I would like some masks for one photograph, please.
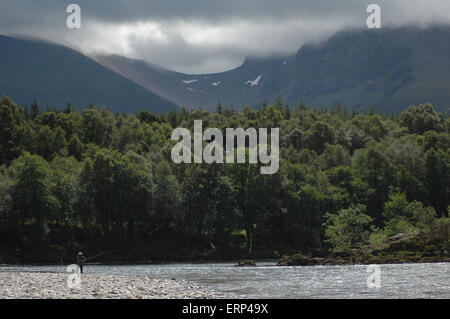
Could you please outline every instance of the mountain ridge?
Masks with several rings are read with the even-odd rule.
[[[172,103],[158,96],[116,72],[114,72],[81,53],[71,48],[47,41],[32,39],[21,39],[0,35],[0,93],[10,96],[19,104],[29,104],[35,100],[42,106],[46,104],[52,107],[63,108],[69,101],[74,109],[82,109],[88,107],[92,104],[100,107],[107,106],[112,112],[134,112],[144,108],[157,113],[164,112],[171,108],[175,107]]]
[[[9,95],[20,104],[30,104],[35,98],[41,106],[45,104],[62,108],[70,101],[75,109],[81,109],[93,104],[106,107],[115,112],[134,112],[144,108],[156,113],[165,112],[173,108],[182,107],[212,110],[219,104],[239,108],[244,105],[257,106],[266,101],[270,103],[279,97],[290,105],[296,105],[302,101],[313,107],[328,107],[338,104],[363,111],[371,109],[387,113],[397,112],[411,105],[417,105],[429,102],[439,111],[450,113],[450,26],[434,26],[429,28],[408,27],[373,30],[346,30],[338,32],[325,41],[314,44],[304,44],[293,55],[270,57],[247,57],[239,67],[222,72],[207,74],[187,74],[173,71],[145,61],[116,55],[100,55],[88,56],[74,49],[55,43],[33,39],[19,39],[0,35],[0,94]]]
[[[400,28],[390,28],[378,30],[353,30],[339,31],[327,40],[317,44],[303,44],[296,53],[289,56],[269,58],[247,58],[240,66],[228,71],[210,74],[186,74],[169,70],[159,71],[144,61],[137,67],[133,65],[133,59],[123,58],[127,63],[126,69],[118,56],[100,56],[101,63],[113,68],[124,76],[136,81],[148,89],[158,92],[164,92],[164,97],[179,105],[195,108],[213,109],[218,103],[239,107],[245,104],[255,106],[267,101],[273,101],[279,96],[291,106],[303,101],[314,107],[339,104],[362,110],[374,109],[387,112],[396,112],[410,105],[430,102],[440,111],[449,112],[450,102],[450,26],[437,26],[422,28],[408,26]],[[253,82],[260,76],[258,83]]]

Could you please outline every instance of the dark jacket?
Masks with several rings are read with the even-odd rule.
[[[76,259],[77,264],[79,265],[83,265],[83,264],[86,259],[83,255],[78,255]]]

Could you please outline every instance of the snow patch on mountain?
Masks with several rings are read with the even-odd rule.
[[[246,84],[250,84],[251,87],[256,86],[258,85],[260,80],[261,80],[262,76],[262,74],[260,75],[255,79],[253,80],[249,80],[244,83]]]
[[[199,81],[197,79],[193,79],[191,80],[183,80],[184,83],[187,84],[193,83]]]

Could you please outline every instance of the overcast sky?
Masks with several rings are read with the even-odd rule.
[[[450,24],[450,0],[315,0],[311,1],[295,0],[124,0],[74,0],[70,1],[54,0],[0,0],[0,33],[8,35],[33,36],[65,44],[79,49],[88,54],[99,53],[114,53],[141,59],[178,71],[190,73],[220,72],[238,66],[246,56],[263,56],[295,53],[303,43],[321,41],[338,31],[346,28],[365,27],[367,16],[366,9],[368,4],[375,3],[382,8],[382,27],[414,24],[425,26],[436,23]],[[66,8],[71,2],[81,6],[81,29],[67,29],[66,24]]]

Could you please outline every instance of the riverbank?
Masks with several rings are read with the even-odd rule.
[[[104,260],[88,264],[95,265],[164,265],[181,263],[198,264],[232,262],[239,266],[258,266],[258,263],[268,261],[273,262],[279,266],[302,266],[325,265],[378,264],[425,263],[429,263],[450,262],[449,245],[448,237],[430,240],[424,232],[415,232],[408,234],[399,234],[385,239],[377,244],[363,244],[355,245],[347,249],[326,254],[314,255],[295,254],[276,259],[270,258],[259,258],[256,254],[252,256],[247,256],[244,258],[209,258],[187,259],[170,259],[160,260],[156,259],[148,260]],[[58,263],[46,262],[34,262],[32,258],[29,262],[13,262],[3,264],[6,265],[66,265],[69,263],[62,260]]]
[[[224,297],[228,299],[264,299],[345,298],[450,298],[448,264],[444,263],[420,264],[402,264],[380,265],[381,275],[381,289],[372,289],[367,286],[367,280],[370,275],[367,271],[367,265],[322,266],[302,267],[277,267],[272,263],[264,263],[258,262],[258,267],[235,267],[235,263],[231,263],[144,265],[128,266],[94,265],[86,267],[83,280],[91,275],[135,276],[153,278],[164,281],[176,278],[176,282],[196,282],[195,287],[208,287],[217,293],[207,290],[207,298]],[[63,275],[58,290],[67,291],[66,285],[67,275],[65,266],[11,266],[0,268],[0,272],[18,273],[31,272],[40,274],[57,273]],[[129,297],[123,292],[117,291],[118,287],[128,287],[123,284],[112,286],[112,291],[107,290],[99,295],[90,296],[77,294],[66,295],[60,294],[60,298],[101,298],[105,299],[116,298],[168,298],[167,296],[149,296],[133,294]],[[0,297],[5,299],[4,285],[15,294],[23,291],[22,286],[26,284],[30,285],[31,280],[14,284],[3,284],[5,280],[0,282]],[[33,291],[36,296],[29,296],[32,291],[28,291],[28,298],[56,298],[48,296],[46,284],[37,284],[37,279],[33,279],[33,286],[41,291]],[[102,277],[117,281],[116,277]],[[176,290],[176,296],[181,298],[180,293]],[[19,298],[26,298],[22,292]],[[91,287],[95,290],[99,293],[99,288]],[[56,295],[52,291],[51,296]],[[152,286],[148,284],[145,288]],[[92,290],[86,293],[91,294]],[[129,291],[134,292],[134,288]]]
[[[450,255],[447,249],[447,243],[430,243],[425,237],[423,233],[418,232],[411,234],[400,234],[390,237],[376,245],[363,245],[357,246],[344,250],[335,252],[326,257],[314,257],[297,254],[291,256],[287,256],[280,260],[277,265],[282,266],[302,266],[325,265],[367,264],[391,264],[414,263],[431,263],[450,262]]]
[[[180,280],[157,279],[144,276],[129,276],[86,274],[81,275],[81,282],[79,288],[69,288],[68,283],[69,273],[8,272],[0,272],[0,299],[208,299],[225,298],[220,294],[191,282]]]

